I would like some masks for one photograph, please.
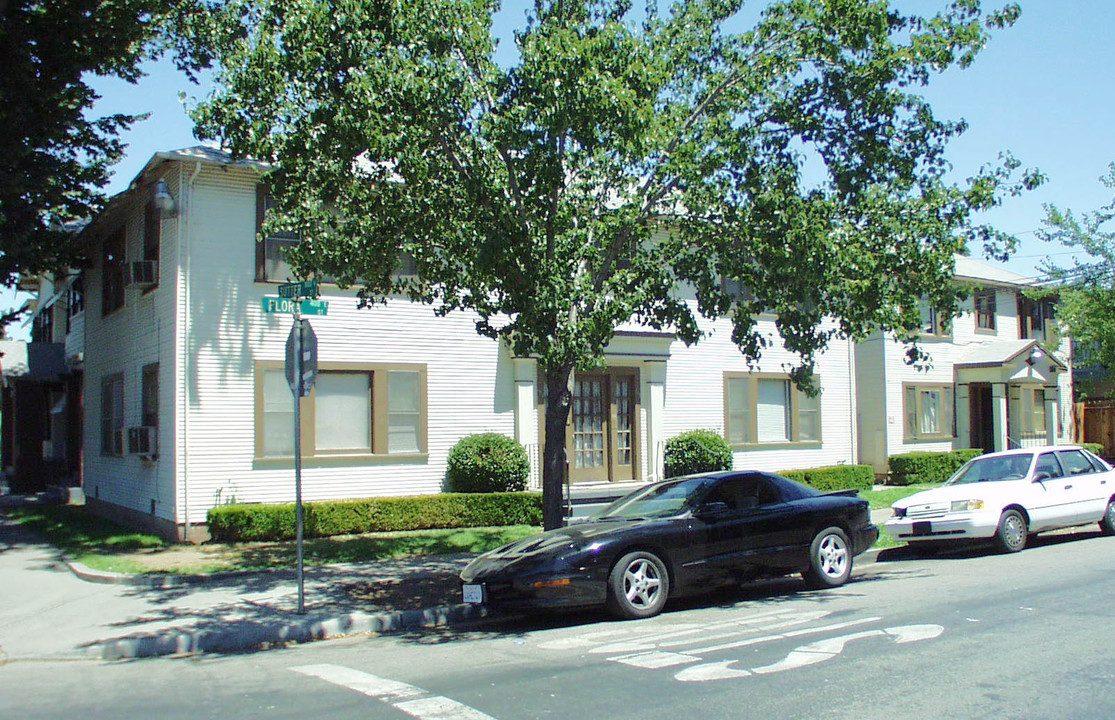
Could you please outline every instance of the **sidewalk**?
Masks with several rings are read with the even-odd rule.
[[[22,660],[97,659],[109,660],[202,652],[236,652],[289,643],[436,626],[482,618],[487,614],[482,607],[459,604],[458,574],[473,556],[468,554],[418,557],[402,560],[314,567],[305,569],[305,615],[297,614],[297,582],[294,570],[229,573],[205,576],[134,576],[97,572],[61,557],[58,550],[4,515],[3,506],[19,500],[7,496],[0,504],[0,664]],[[873,521],[880,524],[890,511],[874,511]],[[859,564],[872,563],[874,552],[858,557]]]
[[[404,560],[307,568],[305,574],[305,615],[297,614],[297,582],[294,570],[231,573],[201,577],[127,576],[96,572],[60,557],[57,550],[3,515],[0,508],[0,663],[34,659],[115,659],[198,652],[233,652],[286,643],[441,625],[485,616],[482,608],[460,604],[457,575],[472,555],[430,556]]]

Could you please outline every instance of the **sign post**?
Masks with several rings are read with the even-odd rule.
[[[280,286],[279,290],[281,298],[292,298],[288,309],[269,309],[267,300],[279,300],[275,298],[264,298],[264,312],[293,312],[293,324],[286,343],[286,377],[292,390],[294,406],[294,441],[296,516],[296,530],[298,614],[305,614],[304,581],[304,513],[302,500],[301,461],[301,398],[308,395],[316,379],[317,367],[317,340],[309,321],[300,317],[307,303],[316,303],[323,309],[312,314],[324,315],[327,303],[314,300],[300,300],[302,292],[317,294],[317,282],[308,281]]]

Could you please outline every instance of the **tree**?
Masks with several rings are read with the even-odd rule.
[[[1038,236],[1047,242],[1057,242],[1087,254],[1087,260],[1075,259],[1071,266],[1060,265],[1047,258],[1042,268],[1056,284],[1054,291],[1059,298],[1058,319],[1081,349],[1080,360],[1109,369],[1115,368],[1115,197],[1112,202],[1093,212],[1077,216],[1070,210],[1064,210],[1052,205],[1046,205],[1046,217]],[[1107,187],[1115,191],[1115,162],[1100,180]]]
[[[755,362],[770,341],[756,330],[755,314],[774,309],[783,343],[802,358],[794,380],[810,388],[814,358],[834,336],[860,337],[880,327],[913,339],[920,296],[951,315],[958,299],[950,279],[954,253],[976,240],[998,255],[1009,250],[1011,239],[973,221],[972,215],[1036,178],[1014,179],[1018,163],[1008,157],[960,187],[947,182],[944,148],[964,123],[939,121],[915,91],[937,71],[970,64],[992,30],[1014,22],[1018,7],[984,14],[977,0],[959,0],[932,18],[908,17],[875,0],[790,0],[770,2],[752,26],[740,32],[742,0],[683,0],[662,14],[653,0],[641,11],[628,0],[537,0],[515,39],[519,59],[508,68],[494,61],[493,0],[236,0],[229,5],[215,45],[222,66],[215,93],[195,114],[200,133],[224,141],[234,155],[269,160],[276,168],[269,176],[282,215],[268,222],[303,234],[291,262],[300,273],[322,273],[358,287],[366,305],[394,291],[433,305],[437,313],[472,310],[478,333],[505,342],[517,356],[538,358],[547,392],[543,458],[545,527],[559,525],[573,371],[598,366],[618,324],[630,320],[671,331],[688,344],[700,339],[697,317],[731,317],[740,351]],[[416,263],[417,277],[394,277],[390,270],[405,255]]]
[[[88,116],[97,96],[87,82],[89,76],[117,77],[133,83],[143,76],[138,64],[173,46],[180,67],[189,71],[203,66],[208,59],[203,47],[192,42],[188,29],[201,15],[193,15],[202,1],[120,0],[0,0],[0,161],[0,284],[12,286],[19,275],[79,267],[84,258],[64,224],[93,216],[102,206],[111,166],[121,157],[124,147],[118,135],[143,116],[119,114],[93,119]]]

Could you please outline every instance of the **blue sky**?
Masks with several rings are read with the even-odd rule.
[[[1001,151],[1010,151],[1027,167],[1038,167],[1049,179],[1039,190],[1009,200],[986,216],[997,228],[1018,235],[1022,246],[1005,267],[1025,276],[1036,276],[1040,261],[1052,252],[1056,261],[1070,262],[1066,249],[1037,241],[1032,232],[1039,228],[1045,203],[1087,211],[1111,201],[1111,193],[1098,181],[1115,159],[1115,41],[1115,3],[1092,0],[1021,0],[1022,17],[1014,27],[997,33],[972,67],[935,77],[924,93],[940,118],[966,119],[971,128],[949,146],[956,179],[970,177],[985,163],[995,161]],[[188,103],[208,91],[190,84],[167,62],[147,66],[148,76],[134,86],[119,81],[103,80],[93,84],[102,97],[95,108],[99,114],[149,112],[151,116],[124,135],[128,153],[115,169],[109,193],[121,192],[155,152],[198,144],[178,93],[185,92]],[[520,25],[527,2],[505,2],[496,29]],[[943,5],[945,0],[904,0],[900,6],[913,12],[930,13]],[[0,306],[16,304],[6,290]],[[12,326],[13,336],[20,337],[20,330]]]

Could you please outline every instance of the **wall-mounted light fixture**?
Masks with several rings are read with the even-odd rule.
[[[1045,356],[1044,351],[1036,345],[1031,351],[1026,359],[1026,363],[1031,366],[1041,361]]]
[[[170,192],[165,179],[161,178],[155,182],[153,189],[153,199],[155,206],[163,216],[172,217],[177,213],[177,204]]]

